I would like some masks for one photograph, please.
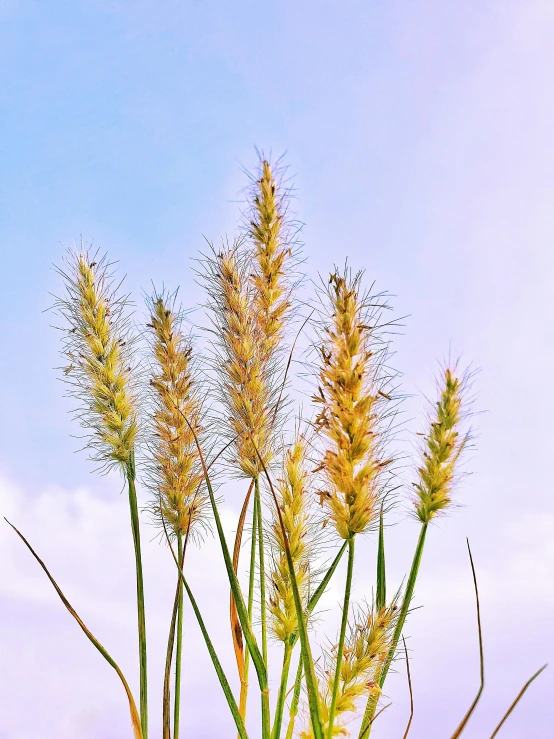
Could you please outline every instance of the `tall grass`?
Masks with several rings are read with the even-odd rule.
[[[298,229],[292,216],[285,170],[262,157],[246,188],[247,202],[238,236],[198,256],[197,274],[206,291],[205,309],[211,322],[205,342],[196,341],[175,294],[155,291],[147,297],[144,326],[132,324],[129,301],[107,257],[92,253],[84,244],[68,253],[61,274],[63,289],[55,306],[63,322],[64,379],[76,403],[75,416],[86,435],[90,455],[101,471],[119,469],[127,484],[136,570],[139,686],[139,709],[120,667],[81,620],[41,560],[16,528],[82,629],[119,676],[129,701],[135,739],[147,739],[149,732],[146,624],[137,484],[151,518],[168,544],[168,566],[175,575],[173,607],[167,618],[168,635],[163,688],[162,724],[153,733],[166,739],[183,737],[181,702],[182,670],[189,669],[183,600],[189,601],[239,737],[326,739],[354,734],[366,739],[374,729],[389,669],[398,655],[434,518],[449,512],[461,477],[459,466],[469,439],[468,373],[451,362],[437,376],[437,399],[429,408],[408,491],[398,468],[394,432],[401,395],[397,375],[391,367],[391,322],[385,297],[364,287],[364,272],[333,268],[311,299],[300,272]],[[196,573],[188,571],[186,553],[191,542],[202,547],[203,532],[211,526],[220,545],[230,593],[230,629],[238,676],[226,674],[191,587]],[[403,496],[413,508],[415,552],[403,587],[392,595],[387,587],[385,529],[390,512]],[[317,606],[343,559],[346,565],[339,632],[316,640],[312,626]],[[243,481],[244,498],[234,543],[226,541],[214,488],[214,475],[220,484],[233,477]],[[364,602],[353,602],[352,585],[356,570],[369,564],[358,560],[356,542],[361,537],[376,538],[375,589]],[[298,408],[289,395],[291,368],[299,365],[311,383],[311,410]],[[270,700],[268,640],[280,643],[279,681]],[[464,731],[484,687],[484,666],[481,648],[481,690],[452,737]],[[294,355],[299,326],[312,343],[304,358]],[[331,564],[322,567],[321,542],[334,549]],[[537,673],[525,685],[492,735],[497,733]],[[259,725],[246,711],[254,699],[260,702]],[[245,530],[250,540],[243,554]],[[479,598],[475,579],[480,633]]]

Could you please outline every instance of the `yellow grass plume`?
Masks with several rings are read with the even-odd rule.
[[[313,525],[310,512],[310,495],[311,491],[307,455],[307,441],[298,432],[291,446],[285,451],[282,466],[282,477],[278,480],[277,493],[282,518],[289,544],[297,582],[302,601],[306,603],[309,596],[310,560],[314,548],[313,533]],[[272,628],[277,639],[284,642],[297,631],[297,618],[283,538],[283,532],[275,512],[272,527],[272,544],[273,566],[270,575],[271,590],[269,600]]]
[[[200,491],[203,476],[193,431],[199,436],[201,432],[201,402],[193,377],[192,339],[183,334],[182,313],[174,308],[175,296],[154,294],[148,301],[149,313],[150,344],[153,357],[151,368],[150,385],[153,392],[153,439],[152,448],[153,462],[151,466],[150,483],[156,494],[154,509],[156,517],[162,517],[171,533],[185,537],[196,534],[198,525],[203,523],[208,502],[206,494]]]
[[[63,352],[69,363],[64,369],[64,378],[71,384],[72,392],[81,402],[76,414],[82,427],[88,431],[89,446],[93,451],[92,458],[106,466],[131,464],[138,430],[135,394],[131,384],[132,374],[130,346],[132,342],[125,313],[127,299],[119,291],[119,285],[114,285],[106,256],[101,258],[91,257],[87,248],[82,246],[80,251],[69,251],[67,258],[67,271],[59,270],[65,281],[65,295],[57,301],[55,306],[66,322]]]
[[[251,278],[254,287],[253,300],[253,307],[257,315],[260,329],[266,343],[265,351],[271,353],[279,347],[283,339],[286,318],[291,308],[290,277],[287,273],[288,263],[292,255],[289,227],[285,220],[287,204],[287,195],[270,164],[266,159],[261,159],[259,175],[250,192],[250,221],[248,225],[248,233],[254,248],[253,268]]]
[[[425,435],[422,447],[422,460],[418,470],[418,481],[414,484],[416,495],[414,503],[417,516],[423,524],[427,524],[436,515],[447,508],[451,503],[451,494],[455,478],[456,464],[468,440],[468,435],[461,436],[459,429],[463,414],[463,395],[465,380],[457,375],[455,368],[446,367],[441,378],[440,396],[431,419],[428,433]]]
[[[219,397],[226,412],[226,418],[234,450],[232,461],[248,479],[258,477],[262,469],[258,453],[266,465],[270,463],[274,454],[272,429],[276,394],[272,379],[272,369],[255,312],[252,308],[252,288],[248,278],[246,261],[240,251],[241,244],[228,245],[224,244],[219,252],[214,252],[203,261],[203,275],[210,300],[208,306],[211,310],[217,349],[216,366],[218,377]]]
[[[326,507],[339,535],[345,539],[369,529],[378,517],[384,470],[391,461],[383,457],[383,407],[391,398],[384,390],[386,380],[383,367],[387,344],[379,343],[377,331],[380,311],[384,306],[371,304],[368,298],[360,293],[360,274],[352,278],[348,270],[341,276],[336,270],[330,277],[326,298],[325,315],[321,335],[319,377],[318,387],[313,399],[321,408],[314,424],[327,445],[318,469],[324,473],[325,485],[320,494],[321,503]]]

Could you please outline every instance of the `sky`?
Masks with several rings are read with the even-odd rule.
[[[554,511],[552,486],[554,334],[551,298],[554,275],[554,97],[554,7],[549,0],[385,1],[224,2],[212,0],[48,0],[1,0],[0,5],[0,511],[27,535],[85,621],[117,658],[137,693],[132,553],[127,507],[118,476],[96,476],[80,447],[59,376],[59,337],[49,308],[61,285],[53,267],[81,236],[115,259],[140,310],[142,292],[153,283],[179,289],[187,308],[203,302],[191,262],[207,242],[237,232],[246,168],[256,165],[255,146],[284,158],[295,186],[294,211],[302,222],[306,273],[312,280],[347,260],[380,290],[386,290],[403,329],[395,339],[394,363],[403,376],[405,439],[410,440],[434,387],[437,362],[452,353],[475,368],[475,445],[455,497],[459,506],[430,530],[412,615],[406,625],[416,706],[410,738],[441,739],[452,734],[478,687],[477,631],[466,538],[470,540],[480,584],[487,687],[465,735],[488,737],[525,680],[545,662],[554,663]],[[116,677],[80,632],[17,537],[6,525],[0,527],[0,739],[124,739],[131,736],[125,698]],[[186,611],[182,736],[198,739],[228,736],[234,730],[191,612]],[[174,577],[168,554],[144,518],[143,530],[150,656],[152,737],[161,737],[161,680]],[[228,592],[221,555],[213,538],[189,556],[190,580],[228,674],[237,686],[226,618]],[[529,691],[499,735],[506,739],[545,739],[553,734],[553,663]],[[387,531],[389,580],[398,585],[408,569],[418,530],[402,500]],[[400,665],[385,689],[393,703],[375,723],[375,739],[402,737],[409,710],[406,676]],[[331,585],[313,636],[316,643],[337,629],[343,569]],[[375,540],[367,536],[354,584],[355,598],[371,597]],[[222,487],[222,516],[230,538],[236,525],[243,490],[236,483]]]

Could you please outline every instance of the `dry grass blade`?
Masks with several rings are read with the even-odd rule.
[[[134,699],[128,684],[122,672],[117,664],[101,644],[94,636],[86,626],[71,605],[48,570],[46,566],[20,531],[5,518],[6,521],[22,540],[46,574],[67,609],[77,622],[87,637],[93,644],[116,672],[122,683],[128,698],[131,717],[135,739],[143,739],[143,734],[141,728],[140,720]]]
[[[406,638],[402,637],[405,655],[407,674],[408,683],[410,699],[410,714],[409,718],[404,735],[403,734],[403,739],[407,738],[412,723],[414,712],[414,706],[412,685],[410,667],[408,653],[406,645],[405,639]]]
[[[475,698],[463,719],[450,739],[456,739],[461,735],[465,728],[479,701],[483,691],[485,682],[484,671],[484,659],[482,635],[479,595],[476,574],[474,564],[470,547],[469,540],[466,540],[468,549],[474,585],[476,601],[477,619],[479,643],[480,669],[480,686]]]
[[[545,664],[526,682],[510,706],[508,710],[494,731],[490,738],[490,739],[494,739],[497,735],[500,729],[508,718],[512,712],[515,708],[517,704],[534,680],[545,670],[548,665]]]

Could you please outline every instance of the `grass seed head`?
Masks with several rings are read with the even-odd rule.
[[[203,262],[204,269],[203,274],[209,297],[208,307],[211,311],[216,339],[216,354],[215,363],[218,375],[219,398],[226,413],[226,427],[232,440],[233,456],[231,460],[249,478],[257,477],[262,469],[260,457],[267,466],[274,456],[273,431],[273,419],[276,400],[272,355],[266,351],[266,346],[255,312],[252,308],[252,286],[247,276],[248,264],[240,251],[241,243],[230,246],[224,244],[219,252],[214,251]]]
[[[159,521],[162,517],[172,534],[193,537],[204,522],[207,511],[208,499],[201,489],[203,475],[194,435],[201,436],[201,400],[193,376],[193,339],[183,333],[183,313],[175,308],[175,296],[155,293],[148,301],[149,315],[150,344],[152,355],[150,382],[153,398],[150,484],[155,493],[154,514]]]
[[[455,367],[445,367],[440,382],[440,395],[429,423],[429,429],[423,440],[421,464],[418,469],[418,481],[414,484],[416,495],[414,501],[417,516],[422,523],[428,524],[434,516],[446,509],[451,503],[451,495],[456,475],[456,465],[469,437],[460,433],[460,427],[464,412],[464,378],[458,375]]]
[[[77,397],[80,404],[75,413],[81,425],[88,433],[88,445],[93,451],[92,458],[106,467],[131,464],[138,430],[134,384],[132,347],[133,339],[129,332],[126,297],[121,294],[118,285],[114,285],[107,257],[91,257],[87,248],[81,244],[81,249],[68,251],[66,271],[59,270],[65,282],[65,295],[56,301],[55,307],[65,321],[63,353],[70,364],[64,369],[64,379],[71,385],[71,394]]]
[[[339,686],[333,730],[333,736],[348,736],[349,732],[346,725],[348,718],[357,711],[361,698],[367,699],[368,692],[379,689],[377,685],[378,671],[388,655],[397,621],[399,594],[397,593],[391,603],[378,610],[375,605],[354,609],[349,621],[341,665]],[[320,675],[321,709],[325,735],[328,726],[330,706],[335,674],[336,652],[332,648],[325,653],[323,669]],[[313,734],[309,731],[302,734],[302,739],[313,739]]]
[[[290,243],[290,230],[285,219],[287,204],[287,194],[269,162],[261,158],[259,175],[250,191],[250,201],[248,231],[248,236],[254,247],[253,264],[251,279],[254,287],[253,300],[253,307],[256,313],[261,334],[265,337],[266,351],[273,352],[279,347],[283,339],[286,319],[291,309],[289,278],[287,271],[288,262],[292,256],[292,249]]]
[[[326,446],[319,468],[323,474],[325,482],[320,498],[340,536],[345,539],[369,529],[377,520],[382,493],[384,475],[391,460],[384,457],[384,408],[391,399],[385,388],[388,379],[384,370],[384,361],[387,355],[387,345],[378,335],[380,313],[386,305],[373,302],[368,296],[360,293],[361,273],[353,277],[347,269],[342,276],[336,271],[331,274],[325,297],[325,308],[319,348],[318,388],[312,399],[320,408],[315,425]]]
[[[310,480],[309,463],[307,459],[307,441],[298,432],[291,446],[285,451],[282,466],[282,475],[278,482],[277,493],[282,519],[290,547],[298,589],[303,603],[307,603],[311,572],[310,563],[314,550],[314,530],[310,513]],[[269,602],[273,631],[277,639],[284,642],[297,631],[297,620],[294,599],[281,526],[275,512],[272,527],[272,549],[273,567],[269,578],[271,585]]]

